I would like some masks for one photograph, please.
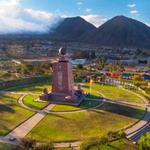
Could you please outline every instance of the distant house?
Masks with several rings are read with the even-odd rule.
[[[118,72],[110,72],[106,73],[107,76],[113,78],[117,79],[120,78],[120,73]]]
[[[149,81],[150,81],[150,74],[144,74],[143,77],[144,80]]]
[[[124,67],[125,72],[124,70],[124,72],[129,73],[135,73],[139,70],[135,67]]]
[[[143,66],[148,65],[150,65],[150,57],[146,57],[144,58],[140,58],[138,61],[139,66],[140,65],[145,65]]]
[[[134,74],[128,73],[122,73],[122,79],[132,79],[133,75]]]
[[[120,60],[120,63],[124,65],[137,65],[137,60],[135,59],[123,59],[125,60]]]
[[[74,59],[76,60],[72,60],[71,62],[73,66],[82,65],[86,64],[86,59]]]

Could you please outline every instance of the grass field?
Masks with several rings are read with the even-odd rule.
[[[105,98],[107,98],[111,100],[118,101],[125,101],[130,102],[143,103],[143,100],[142,102],[141,98],[134,94],[128,91],[121,88],[115,86],[103,85],[97,84],[93,84],[92,88],[91,92],[92,90],[92,95],[97,96],[102,96],[102,98],[104,94]],[[89,86],[90,85],[86,85],[82,87],[84,88],[84,90],[89,93],[90,93]]]
[[[143,115],[145,111],[141,108],[136,108],[124,106],[105,103],[103,106],[98,109],[90,111],[82,112],[82,113],[58,115],[47,115],[32,131],[27,137],[35,139],[41,141],[61,141],[87,139],[93,137],[100,137],[106,135],[110,131],[114,131],[119,130],[128,126],[140,119]],[[0,115],[1,119],[0,126],[0,135],[3,135],[7,133],[29,117],[34,114],[34,113],[24,109],[19,106],[16,100],[18,99],[19,95],[3,95],[0,99]],[[101,93],[105,95],[109,99],[121,101],[130,101],[135,102],[142,103],[142,100],[137,96],[131,93],[117,87],[111,86],[102,85],[94,84],[92,88],[92,92],[93,96],[100,96]],[[19,87],[12,89],[13,91],[24,92],[31,92],[35,94],[41,94],[44,88],[48,88],[50,91],[51,87],[49,84],[39,84],[37,85],[32,85],[28,87]],[[82,108],[92,107],[97,104],[91,103],[82,103],[80,108],[75,107],[71,106],[57,105],[53,111],[65,111],[76,110]],[[31,107],[40,109],[47,105],[44,103],[37,103],[32,100],[37,97],[28,95],[25,100],[25,104]],[[86,86],[84,86],[85,91],[89,92],[89,88],[87,84]]]
[[[117,131],[130,125],[142,117],[145,111],[143,109],[139,108],[130,108],[123,106],[114,106],[106,103],[103,107],[96,110],[79,113],[74,114],[56,115],[49,115],[44,118],[41,123],[38,124],[27,136],[27,138],[30,138],[45,142],[52,141],[59,141],[76,140],[80,140],[87,139],[93,137],[100,137],[105,135],[110,131]]]
[[[34,101],[40,96],[31,95],[27,95],[24,99],[23,101],[25,105],[31,108],[37,109],[41,109],[47,106],[48,104],[48,102],[42,102]]]
[[[11,150],[12,148],[12,146],[7,144],[0,143],[0,150]]]
[[[97,98],[105,96],[105,98],[107,98],[111,100],[118,101],[125,101],[130,102],[143,103],[143,100],[142,102],[141,98],[134,94],[129,91],[123,89],[115,86],[103,85],[97,84],[93,84],[91,92],[92,92],[90,96],[90,98]],[[40,94],[42,93],[44,88],[47,88],[50,92],[51,88],[51,86],[48,82],[48,84],[37,84],[28,86],[22,87],[11,88],[12,91],[25,92],[30,92],[34,94]],[[83,87],[83,88],[86,92],[90,93],[90,91],[89,84],[85,84]]]
[[[24,121],[29,117],[34,114],[32,113],[34,112],[31,112],[22,108],[18,105],[17,100],[19,97],[19,95],[14,95],[8,94],[10,95],[1,95],[0,100],[0,135],[2,135],[6,134],[18,125]]]

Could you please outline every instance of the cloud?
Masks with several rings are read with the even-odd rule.
[[[48,12],[37,10],[26,8],[25,9],[22,5],[22,0],[0,0],[0,34],[14,33],[31,32],[46,32],[51,29],[63,19],[69,16],[59,16],[55,14]],[[97,27],[104,23],[107,19],[103,17],[98,15],[90,14],[92,10],[89,8],[87,8],[86,11],[89,14],[81,16],[82,17],[86,20],[91,23]]]
[[[82,1],[78,1],[77,4],[78,10],[81,10],[81,8],[83,4],[83,2]]]
[[[128,4],[127,6],[130,8],[132,8],[136,7],[136,4]]]
[[[99,15],[94,15],[90,14],[92,15],[88,15],[80,16],[83,18],[87,21],[96,26],[97,27],[98,27],[107,21],[107,19]]]
[[[79,1],[78,3],[77,1],[77,5],[79,5],[79,6],[84,4],[82,3],[84,2]]]
[[[145,23],[146,25],[150,27],[150,23]]]
[[[89,8],[88,8],[84,11],[87,13],[89,13],[93,10]]]
[[[0,0],[0,22],[1,20],[0,27],[0,33],[2,34],[6,33],[25,32],[45,32],[54,25],[61,20],[61,17],[58,16],[48,12],[35,10],[31,9],[23,8],[21,5],[21,0]]]
[[[138,14],[138,11],[136,10],[131,10],[130,13],[133,14]]]
[[[134,4],[130,4],[126,5],[128,6],[130,10],[130,14],[135,15],[139,15],[139,13],[137,9],[136,8],[136,4],[132,3]]]

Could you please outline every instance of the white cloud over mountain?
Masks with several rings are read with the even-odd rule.
[[[97,15],[85,15],[80,17],[82,17],[83,18],[87,21],[91,23],[97,27],[98,27],[107,21],[107,19],[101,16]]]
[[[0,0],[0,33],[2,34],[9,33],[13,33],[31,32],[44,32],[48,31],[52,27],[58,23],[59,21],[63,19],[63,16],[59,16],[55,14],[48,12],[37,10],[25,8],[22,5],[22,0]],[[82,17],[89,22],[93,24],[97,27],[104,23],[106,20],[106,19],[98,15],[92,15],[88,14],[86,15],[80,17]],[[82,2],[77,2],[81,5]]]
[[[21,5],[21,0],[0,0],[0,21],[1,19],[0,28],[0,33],[4,33],[20,32],[24,31],[29,32],[44,32],[46,31],[61,19],[62,18],[54,14],[42,11],[38,11],[36,10],[23,8]]]
[[[150,23],[145,23],[146,25],[150,27]]]

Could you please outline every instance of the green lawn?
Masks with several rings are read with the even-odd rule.
[[[48,102],[41,102],[35,101],[39,96],[32,95],[28,95],[23,99],[25,100],[23,100],[25,105],[31,108],[40,109],[41,109],[47,106],[48,104]]]
[[[45,142],[52,141],[59,141],[78,140],[82,140],[87,139],[93,137],[101,137],[105,135],[110,131],[117,131],[126,127],[130,125],[135,122],[142,117],[145,111],[143,109],[139,108],[134,108],[132,107],[130,108],[122,106],[116,106],[110,105],[106,103],[103,107],[96,110],[79,113],[72,114],[56,115],[52,115],[52,114],[45,117],[27,136],[27,138],[37,139],[37,140]]]
[[[128,150],[126,149],[131,150],[138,150],[138,147],[135,145],[130,141],[126,139],[121,139],[110,143],[107,145],[102,145],[104,146],[98,145],[94,146],[89,149],[90,150]]]
[[[107,98],[111,100],[118,101],[125,101],[130,102],[143,103],[143,100],[142,102],[141,98],[134,94],[128,91],[121,88],[115,86],[103,85],[97,84],[93,84],[92,88],[91,92],[92,90],[92,95],[96,97],[97,96],[103,96],[101,97],[105,96],[105,98]],[[84,87],[83,85],[83,89],[87,92],[90,93],[89,86],[90,85],[86,85]]]
[[[19,97],[19,95],[14,95],[8,94],[10,95],[1,95],[0,100],[0,135],[2,135],[6,134],[18,125],[24,121],[32,115],[35,113],[29,111],[22,108],[18,105],[17,100]]]
[[[12,146],[7,144],[0,143],[0,150],[12,150]]]
[[[88,97],[93,98],[99,98],[105,96],[105,98],[107,98],[116,101],[125,101],[130,102],[143,103],[143,102],[140,97],[128,91],[118,87],[114,86],[105,85],[97,84],[93,84],[91,92],[92,92],[90,96]],[[34,94],[40,94],[42,93],[44,88],[47,88],[50,92],[51,90],[51,85],[49,84],[36,84],[34,85],[30,85],[23,87],[21,87],[11,88],[11,91],[26,92],[30,92]],[[89,84],[85,84],[83,87],[83,88],[86,92],[90,93],[90,91]]]
[[[56,111],[63,111],[61,112],[66,111],[74,111],[87,108],[91,108],[96,106],[100,104],[100,102],[96,101],[84,101],[79,105],[81,106],[76,106],[62,105],[56,105],[53,109],[52,111],[58,112]]]

